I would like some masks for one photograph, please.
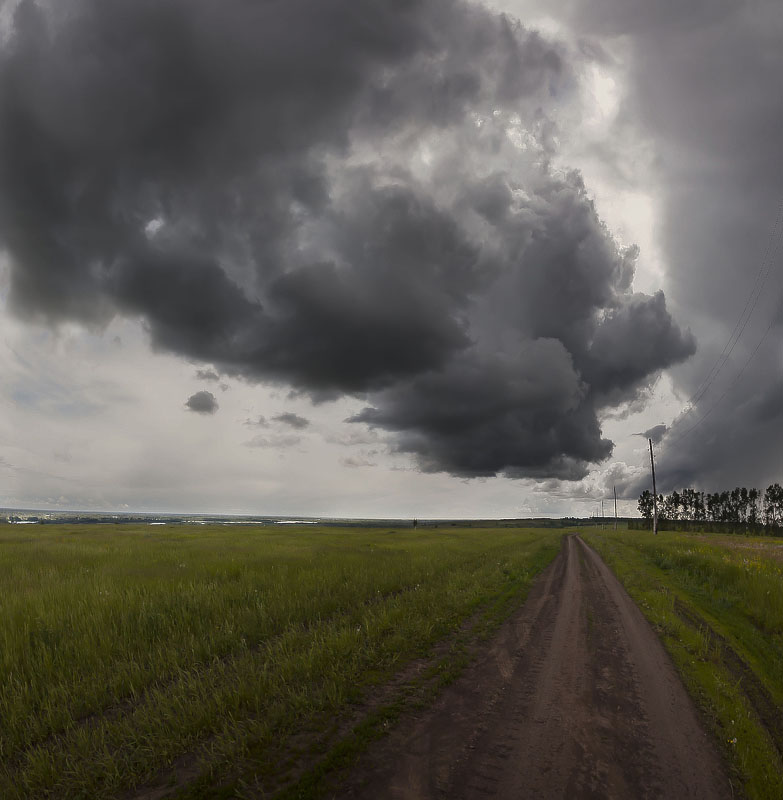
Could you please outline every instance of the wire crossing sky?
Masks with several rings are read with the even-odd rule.
[[[772,481],[780,473],[781,321],[774,290],[781,186],[779,91],[783,14],[778,3],[689,2],[479,2],[448,0],[264,2],[181,0],[24,0],[0,6],[0,297],[2,302],[0,504],[11,506],[364,516],[511,516],[579,513],[617,486],[623,510],[631,510],[644,483],[639,432],[669,429],[683,413],[701,421],[683,450],[664,443],[660,489]],[[714,406],[719,376],[736,374],[737,363],[750,392],[733,392]]]

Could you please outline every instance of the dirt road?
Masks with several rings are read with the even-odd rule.
[[[665,651],[642,614],[598,555],[576,536],[568,536],[558,558],[539,579],[522,610],[504,624],[485,654],[424,713],[402,722],[393,733],[371,750],[338,796],[375,799],[472,798],[668,798],[731,798],[732,793],[728,778]]]

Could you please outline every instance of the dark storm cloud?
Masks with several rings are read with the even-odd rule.
[[[202,390],[192,395],[185,403],[186,407],[191,411],[203,414],[214,414],[218,409],[218,404],[216,399],[213,394],[205,390]]]
[[[628,389],[644,383],[649,374],[685,359],[694,353],[696,348],[695,338],[689,333],[684,334],[673,321],[667,310],[663,293],[659,291],[653,297],[637,294],[627,296],[614,308],[610,309],[598,327],[589,349],[589,364],[585,370],[585,378],[603,393],[611,395],[617,390],[623,395]]]
[[[660,370],[689,356],[696,346],[690,333],[683,333],[668,314],[662,292],[650,297],[629,292],[635,251],[618,251],[601,224],[577,174],[556,179],[551,176],[528,183],[524,213],[520,213],[516,198],[521,187],[505,185],[490,189],[491,182],[464,189],[464,200],[490,228],[493,243],[491,268],[498,271],[483,297],[474,301],[473,328],[479,335],[444,367],[374,394],[374,404],[354,417],[354,421],[397,432],[397,449],[415,454],[422,469],[472,477],[494,475],[501,471],[511,477],[555,477],[572,480],[584,477],[590,464],[610,457],[613,444],[602,437],[596,411],[634,398]]]
[[[619,249],[601,222],[578,173],[553,170],[557,107],[572,100],[577,84],[566,49],[479,5],[453,0],[395,2],[332,0],[249,3],[238,0],[75,0],[69,5],[23,0],[16,14],[12,39],[0,57],[0,237],[12,257],[12,308],[21,315],[101,324],[117,313],[142,319],[155,346],[213,366],[219,374],[283,383],[318,400],[352,394],[367,398],[368,407],[354,419],[394,433],[397,449],[414,454],[423,469],[472,476],[498,474],[579,478],[590,464],[610,456],[612,444],[601,436],[598,413],[638,398],[659,372],[693,352],[694,340],[671,320],[663,295],[643,296],[630,291],[637,250]],[[250,446],[277,446],[269,436]]]
[[[471,351],[442,372],[426,375],[381,394],[375,407],[365,409],[354,420],[399,432],[398,449],[416,454],[421,467],[427,471],[446,471],[468,477],[495,475],[499,468],[513,475],[553,475],[559,477],[581,477],[588,462],[604,459],[611,453],[611,443],[601,438],[594,412],[584,396],[588,390],[575,372],[570,355],[557,339],[539,339],[513,358]]]
[[[661,236],[668,266],[666,293],[678,316],[692,326],[700,345],[695,358],[673,372],[677,388],[684,399],[694,398],[663,441],[657,471],[662,491],[694,485],[711,491],[740,484],[763,486],[780,477],[780,354],[783,343],[783,326],[774,318],[781,291],[781,225],[776,220],[783,183],[781,151],[783,104],[779,78],[783,73],[783,8],[778,0],[734,4],[731,0],[649,3],[638,0],[593,0],[569,7],[576,12],[575,27],[610,42],[615,35],[621,36],[630,69],[630,82],[623,118],[645,136],[655,153],[662,214]],[[745,308],[748,313],[741,337],[716,375],[714,371]]]
[[[285,412],[271,418],[275,421],[298,430],[306,429],[310,424],[310,420],[292,412]]]

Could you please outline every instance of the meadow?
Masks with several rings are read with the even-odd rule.
[[[408,706],[424,702],[454,677],[469,658],[471,647],[523,601],[532,580],[558,553],[561,533],[552,530],[478,529],[380,529],[296,527],[97,525],[5,526],[0,529],[0,798],[14,798],[305,797],[321,795],[331,778]]]
[[[741,786],[747,798],[783,798],[783,546],[780,539],[680,532],[616,531],[593,530],[582,537],[600,553],[660,634],[731,767],[735,786]]]

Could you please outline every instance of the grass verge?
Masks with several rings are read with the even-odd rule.
[[[780,592],[782,571],[780,543],[772,539],[666,532],[655,537],[648,531],[587,532],[582,537],[598,551],[657,630],[720,746],[733,774],[732,781],[752,800],[783,798],[783,733],[781,705],[783,694],[783,599]]]

